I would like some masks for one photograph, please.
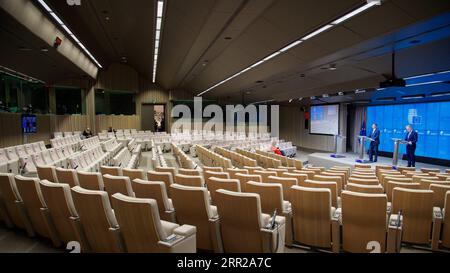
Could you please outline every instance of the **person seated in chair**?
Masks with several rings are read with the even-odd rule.
[[[87,127],[86,131],[85,129],[82,135],[87,139],[87,138],[91,138],[92,137],[92,133],[89,127],[88,129]]]

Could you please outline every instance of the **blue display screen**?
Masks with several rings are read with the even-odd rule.
[[[418,132],[419,138],[417,145],[416,155],[425,157],[450,160],[450,102],[433,102],[431,103],[405,104],[399,105],[389,105],[368,107],[367,114],[367,132],[372,132],[371,125],[376,122],[381,132],[379,150],[386,152],[393,152],[394,146],[393,138],[405,139],[406,133],[405,127],[409,124],[413,125],[414,130]],[[399,153],[405,153],[405,148],[403,144]]]

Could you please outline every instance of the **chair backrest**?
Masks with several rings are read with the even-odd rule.
[[[238,179],[236,175],[236,174],[241,173],[239,174],[244,174],[248,175],[249,173],[250,172],[246,169],[227,169],[226,172],[228,172],[230,176],[230,179]]]
[[[365,178],[356,178],[352,176],[348,179],[348,183],[356,184],[367,185],[378,185],[380,184],[379,180],[375,178],[371,179]]]
[[[164,241],[167,237],[171,235],[169,231],[164,230],[162,226],[158,210],[158,206],[156,201],[152,199],[140,199],[127,196],[117,193],[112,196],[112,203],[115,209],[114,210],[126,246],[127,252],[134,253],[157,253],[163,251],[159,244],[160,241]]]
[[[308,180],[304,181],[306,182],[302,182],[298,184],[298,185],[302,187],[315,188],[322,188],[329,189],[331,193],[331,205],[336,208],[338,207],[338,187],[336,182],[330,181],[326,181]]]
[[[246,188],[246,192],[260,194],[261,208],[262,212],[271,215],[273,214],[276,209],[279,214],[285,211],[283,201],[283,189],[281,184],[252,182],[247,182]]]
[[[394,188],[392,202],[392,213],[398,213],[401,209],[404,217],[403,228],[403,241],[418,244],[428,244],[430,239],[433,210],[433,191],[427,190],[421,190],[398,188]]]
[[[182,175],[191,176],[202,176],[202,172],[199,170],[185,169],[181,168],[178,170],[178,174]]]
[[[72,169],[70,169],[56,168],[56,173],[58,180],[59,183],[61,183],[67,184],[71,187],[79,186],[78,176],[76,171]]]
[[[241,190],[240,183],[238,179],[226,179],[214,177],[211,177],[206,183],[208,189],[210,193],[212,204],[216,204],[216,191],[220,189],[229,190],[227,191],[241,192]]]
[[[203,174],[205,183],[207,184],[209,179],[213,177],[217,178],[228,179],[230,178],[229,174],[225,172],[220,172],[204,171]]]
[[[329,248],[331,245],[331,219],[332,213],[331,190],[324,188],[313,188],[309,187],[293,186],[291,202],[292,206],[293,222],[294,240],[306,245],[325,248]]]
[[[291,199],[291,187],[299,184],[296,178],[292,178],[280,177],[270,176],[269,179],[269,183],[276,183],[281,184],[283,188],[283,192],[284,198],[285,200],[290,201]]]
[[[147,173],[147,177],[149,181],[161,181],[165,183],[166,185],[166,189],[168,190],[168,194],[170,197],[170,190],[169,192],[170,187],[174,182],[174,178],[171,173],[164,172],[160,172],[148,171]]]
[[[132,182],[135,179],[146,179],[146,175],[144,171],[140,169],[130,169],[124,168],[123,170],[122,168],[123,176],[129,177]]]
[[[40,189],[39,179],[35,178],[29,178],[18,175],[15,178],[16,185],[25,206],[27,214],[31,221],[34,230],[40,235],[47,238],[50,238],[50,232],[47,224],[45,221],[41,211],[42,208],[47,208],[46,204],[42,195],[41,188]]]
[[[429,189],[431,184],[449,185],[450,185],[450,181],[433,180],[427,179],[423,179],[421,180],[420,181],[421,189],[427,190]]]
[[[367,169],[371,169],[371,165],[361,164],[355,164],[355,168]]]
[[[178,224],[189,224],[197,227],[197,246],[201,249],[212,250],[213,248],[212,238],[210,228],[209,219],[216,217],[217,213],[210,205],[209,200],[208,192],[206,188],[198,187],[190,187],[177,184],[173,184],[170,189],[174,208],[176,212],[176,216]]]
[[[106,191],[110,197],[116,193],[120,193],[127,196],[134,197],[134,194],[129,177],[121,176],[114,176],[107,174],[103,176],[103,179]]]
[[[349,191],[358,193],[375,194],[384,194],[384,190],[382,186],[380,185],[365,185],[348,183],[346,186],[346,190]]]
[[[79,171],[77,172],[78,178],[79,186],[85,189],[90,190],[98,190],[103,191],[104,189],[103,177],[102,177],[101,173],[89,172]]]
[[[187,175],[179,174],[175,176],[175,183],[178,184],[191,187],[204,187],[204,183],[203,180],[201,176],[193,176]]]
[[[213,167],[203,166],[202,168],[205,173],[205,171],[218,172],[223,172],[223,168],[221,167]]]
[[[422,174],[418,175],[414,175],[412,178],[413,180],[413,183],[421,183],[422,180],[439,180],[439,178],[435,176],[432,176],[428,174]]]
[[[217,200],[216,198],[218,212],[220,216],[221,233],[225,252],[230,253],[257,253],[263,251],[263,244],[261,232],[261,229],[265,224],[261,214],[261,206],[259,194],[249,193],[240,193],[223,190],[217,190]]]
[[[262,178],[260,175],[256,175],[250,174],[249,175],[237,173],[236,176],[240,183],[241,191],[244,192],[246,191],[246,183],[251,181],[254,182],[262,182]]]
[[[175,177],[177,173],[175,168],[173,167],[164,167],[156,166],[155,169],[156,172],[166,173],[168,172],[172,174],[172,177]]]
[[[284,172],[281,177],[288,178],[293,178],[297,179],[297,184],[301,184],[300,183],[305,181],[309,179],[310,175],[302,173],[298,173],[296,172],[292,173]],[[315,175],[311,176],[314,177],[314,176]]]
[[[107,192],[101,191],[96,191],[85,189],[77,186],[71,189],[75,207],[78,214],[90,248],[94,252],[121,252],[122,250],[121,246],[117,242],[117,238],[109,229],[118,229],[118,224],[110,204]]]
[[[263,183],[268,183],[269,181],[269,179],[267,179],[271,176],[278,176],[277,172],[271,171],[267,171],[257,170],[253,172],[256,175],[260,175]]]
[[[450,248],[450,200],[450,191],[447,191],[446,194],[444,210],[444,216],[442,230],[442,245],[447,248]]]
[[[343,185],[344,185],[342,177],[336,176],[319,175],[315,175],[313,180],[317,181],[330,182],[335,182],[337,185],[338,194],[339,196],[342,189],[343,189]]]
[[[342,200],[342,224],[343,246],[344,251],[359,253],[368,252],[367,247],[368,243],[372,241],[376,241],[380,243],[382,252],[385,252],[386,248],[387,220],[387,198],[385,194],[369,194],[344,191],[341,196]]]
[[[39,179],[42,180],[47,180],[54,183],[58,183],[58,180],[56,172],[56,168],[53,166],[36,166]]]
[[[121,176],[123,175],[122,168],[118,167],[102,166],[101,165],[100,170],[101,174],[104,175],[108,174],[114,176]]]
[[[299,174],[303,174],[307,176],[308,177],[303,180],[309,179],[313,179],[313,177],[317,174],[313,171],[309,170],[310,171],[306,170],[294,170],[293,173]]]
[[[25,226],[20,212],[16,204],[17,201],[22,201],[22,197],[21,197],[19,192],[15,181],[14,174],[7,173],[9,174],[0,173],[0,195],[6,207],[7,212],[13,223],[16,226],[23,229]]]
[[[134,191],[136,198],[153,199],[158,203],[159,214],[161,217],[164,213],[172,208],[171,202],[168,197],[167,193],[166,184],[163,182],[158,182],[148,181],[140,179],[136,179],[132,181],[132,187]]]
[[[52,182],[45,180],[41,180],[40,185],[41,191],[58,234],[61,240],[66,243],[78,240],[78,237],[73,227],[71,222],[70,217],[78,217],[73,201],[71,193],[70,186],[67,184],[52,183]]]
[[[385,191],[387,195],[389,203],[390,202],[392,202],[392,196],[394,188],[414,189],[420,189],[420,184],[418,183],[404,183],[400,182],[388,181],[385,188]]]
[[[440,184],[431,184],[429,189],[433,191],[433,206],[435,207],[444,208],[445,204],[445,200],[447,192],[450,191],[450,185]]]

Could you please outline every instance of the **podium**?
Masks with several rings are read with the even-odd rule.
[[[344,149],[345,145],[346,147],[346,137],[341,135],[336,135],[334,136],[335,140],[335,153],[330,156],[333,158],[344,158],[347,156],[343,155],[344,151]]]
[[[369,137],[365,136],[358,136],[359,144],[359,157],[356,161],[357,163],[366,164],[370,162],[370,161],[365,159],[365,147],[366,141],[372,141]]]
[[[399,153],[400,145],[402,144],[407,145],[408,143],[408,142],[401,139],[395,138],[391,139],[394,141],[394,146],[393,159],[392,164],[393,166],[397,166],[398,165]]]

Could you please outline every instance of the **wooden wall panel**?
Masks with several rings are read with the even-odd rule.
[[[97,117],[96,115],[96,120],[97,132],[101,132],[103,130],[108,130],[110,126],[111,127],[115,129],[133,129],[140,130],[140,121],[139,116],[135,115],[131,116],[127,116],[103,115],[98,115]]]

